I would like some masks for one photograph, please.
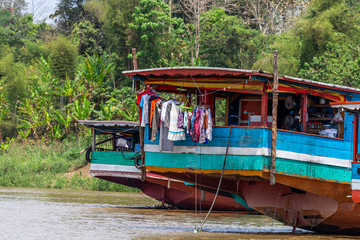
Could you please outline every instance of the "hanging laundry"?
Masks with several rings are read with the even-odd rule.
[[[194,126],[195,121],[196,113],[197,108],[195,108],[192,113],[191,123],[190,130],[191,128],[191,132],[193,132]]]
[[[208,112],[207,124],[206,135],[206,140],[207,138],[210,142],[212,139],[212,126],[213,126],[212,122],[212,118],[210,109],[209,107]]]
[[[200,127],[199,132],[199,142],[200,144],[205,143],[205,139],[204,124],[205,113],[205,109],[201,109],[200,112],[200,118],[199,123]]]
[[[195,116],[194,121],[192,132],[192,140],[195,142],[199,142],[200,132],[200,117],[201,115],[200,110],[198,107],[195,112]]]
[[[168,139],[173,141],[186,140],[185,133],[184,129],[180,128],[177,127],[177,123],[179,112],[179,107],[174,103],[171,104],[170,119],[170,125],[169,130]]]
[[[184,113],[180,110],[179,110],[177,122],[177,127],[183,129],[183,128],[184,122],[183,124],[184,118]]]
[[[190,110],[188,113],[187,122],[187,129],[186,127],[187,131],[186,131],[188,135],[190,133],[191,125],[192,118],[193,114]]]
[[[156,142],[156,140],[157,132],[159,127],[159,123],[161,111],[160,104],[161,104],[161,100],[159,99],[157,102],[153,101],[154,107],[152,123],[151,140],[152,142]]]
[[[165,121],[166,111],[168,104],[169,104],[174,101],[170,100],[168,101],[167,101],[162,104],[161,111],[161,121],[165,122],[163,121]]]
[[[187,124],[188,120],[187,122],[188,117],[188,113],[187,110],[185,110],[183,116],[183,127],[181,128],[186,129],[187,128]]]
[[[141,126],[144,127],[145,127],[145,125],[149,123],[149,119],[148,115],[149,111],[149,100],[150,96],[147,94],[145,94],[144,96],[143,94],[140,105],[142,108],[142,115]]]
[[[151,102],[150,119],[150,126],[152,126],[152,121],[155,110],[155,105],[159,100],[160,102],[160,99],[156,99]]]
[[[165,127],[164,123],[162,120],[161,123],[160,130],[159,143],[162,151],[173,151],[173,141],[169,140],[168,137],[169,132],[169,128]]]

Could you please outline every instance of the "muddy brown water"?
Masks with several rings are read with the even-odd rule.
[[[0,188],[0,239],[287,239],[360,239],[360,237],[323,235],[299,230],[293,235],[291,227],[287,227],[265,216],[235,212],[212,212],[204,226],[203,231],[199,233],[194,233],[194,228],[200,225],[207,212],[160,209],[152,208],[160,203],[139,193],[118,193],[36,189]]]

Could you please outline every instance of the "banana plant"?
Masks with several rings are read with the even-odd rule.
[[[111,101],[108,101],[107,104],[105,104],[102,102],[101,102],[99,107],[100,109],[99,111],[95,110],[94,111],[97,115],[100,120],[112,120],[116,118],[118,108],[116,106],[115,107]]]
[[[64,114],[63,114],[58,110],[55,111],[53,115],[52,113],[53,120],[54,119],[65,128],[65,133],[68,133],[70,130],[70,125],[73,120],[73,119],[70,114],[69,109],[68,109],[64,117]],[[53,132],[54,135],[56,130],[56,128],[54,131],[55,125],[52,130]],[[58,128],[60,127],[55,127]]]
[[[19,128],[31,129],[33,133],[35,138],[38,139],[39,135],[38,134],[38,128],[45,123],[43,119],[43,107],[44,101],[40,101],[36,103],[32,102],[30,99],[26,99],[25,102],[22,102],[19,108],[22,119]]]
[[[10,147],[11,143],[15,141],[15,138],[11,138],[7,137],[6,140],[6,142],[5,143],[1,142],[0,145],[0,149],[4,150],[6,152]]]
[[[136,103],[134,102],[129,110],[125,108],[122,110],[123,109],[118,109],[118,113],[126,120],[129,121],[133,121],[133,122],[137,121],[138,117],[138,109]]]
[[[88,84],[91,86],[91,90],[101,86],[104,82],[106,78],[107,77],[114,66],[114,64],[108,62],[105,58],[105,57],[100,56],[96,53],[92,56],[87,56],[85,60],[84,68],[82,72],[83,76]]]
[[[64,135],[64,134],[59,124],[55,124],[51,130],[50,135],[53,138],[55,138],[59,139],[63,137]]]
[[[85,94],[86,90],[86,89],[83,83],[81,82],[80,77],[78,74],[73,81],[68,78],[67,77],[64,81],[64,86],[63,88],[61,87],[55,89],[55,94],[67,97],[70,104],[81,96]]]
[[[94,107],[94,104],[91,104],[90,101],[85,98],[83,98],[83,100],[78,99],[76,100],[72,103],[68,105],[70,110],[70,114],[73,119],[76,120],[84,120],[88,119],[93,111]]]
[[[21,128],[20,130],[19,128],[18,133],[25,142],[25,143],[27,142],[27,138],[28,138],[31,132],[31,129],[24,130],[24,132]]]
[[[1,97],[0,102],[0,142],[2,142],[3,138],[2,129],[3,131],[3,122],[7,117],[9,107],[8,107],[5,102]],[[1,90],[0,92],[1,94]]]

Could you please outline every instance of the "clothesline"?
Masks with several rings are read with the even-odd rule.
[[[188,107],[184,106],[185,102],[180,103],[174,100],[167,100],[158,96],[154,91],[146,90],[138,94],[137,102],[140,108],[141,124],[142,128],[149,124],[149,136],[151,141],[156,142],[158,134],[157,133],[160,128],[159,140],[163,150],[172,150],[172,142],[177,141],[186,140],[186,133],[191,135],[192,140],[201,144],[212,140],[212,121],[210,108],[206,106],[198,106],[192,109],[192,112]]]

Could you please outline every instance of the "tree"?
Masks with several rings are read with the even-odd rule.
[[[125,78],[121,73],[122,71],[131,69],[131,59],[128,58],[128,54],[131,52],[131,48],[135,46],[135,35],[129,26],[133,19],[132,15],[136,6],[138,6],[139,0],[130,1],[126,0],[91,0],[86,2],[85,7],[86,11],[90,13],[101,24],[100,29],[101,33],[104,37],[104,51],[109,53],[112,62],[115,64],[113,74],[116,82],[115,86],[124,85]]]
[[[261,34],[256,30],[252,30],[243,24],[242,20],[234,16],[227,15],[223,9],[214,9],[205,13],[201,16],[202,34],[200,43],[202,47],[200,48],[201,58],[206,65],[217,67],[244,68],[248,68],[252,66],[261,50],[262,40]]]
[[[4,94],[7,101],[11,107],[13,114],[16,114],[16,107],[18,100],[19,100],[26,96],[26,93],[28,89],[29,80],[28,75],[26,72],[25,67],[22,63],[16,62],[13,54],[10,50],[10,48],[4,48],[1,56],[0,63],[0,86],[4,86]]]
[[[324,54],[318,57],[314,57],[313,61],[309,64],[306,62],[304,68],[299,72],[300,77],[306,78],[311,80],[342,85],[351,87],[360,88],[360,81],[359,83],[360,75],[360,47],[356,44],[352,44],[344,46],[335,43],[328,43],[326,51]]]
[[[77,48],[75,44],[74,44],[68,39],[64,37],[59,37],[52,42],[50,47],[51,49],[51,56],[52,70],[56,77],[60,80],[61,88],[64,88],[64,80],[67,78],[73,79],[77,70]],[[64,104],[63,100],[63,96],[61,94],[60,99],[60,109],[62,109]]]
[[[300,15],[307,5],[309,1],[305,0],[242,0],[238,5],[238,9],[239,15],[243,18],[245,22],[257,29],[265,35],[272,35],[285,32],[288,28],[292,26],[292,22],[291,20]]]
[[[200,49],[201,29],[201,22],[200,18],[202,13],[206,12],[211,4],[212,0],[180,0],[180,6],[183,12],[193,27],[188,29],[193,37],[194,44],[193,47],[193,52],[195,59],[199,58]],[[192,56],[192,61],[194,65],[194,60]]]
[[[139,49],[138,54],[139,59],[138,61],[142,67],[159,67],[170,66],[176,62],[178,65],[184,55],[180,51],[182,46],[186,48],[187,33],[182,19],[176,17],[171,18],[169,6],[160,0],[141,0],[138,7],[136,7],[133,16],[133,21],[130,26],[136,33],[136,38],[135,46]]]
[[[70,34],[75,24],[76,23],[84,19],[86,14],[85,13],[83,3],[84,5],[85,0],[60,0],[56,7],[55,13],[49,16],[56,21],[58,27],[62,32],[66,34]]]
[[[78,50],[79,54],[84,55],[92,55],[96,53],[102,54],[103,50],[102,46],[104,41],[102,34],[99,30],[100,29],[95,28],[94,24],[87,20],[83,20],[75,24],[74,28],[71,35],[77,44],[78,46]]]
[[[25,0],[0,0],[0,9],[8,9],[11,13],[13,15],[17,17],[18,17],[22,16],[27,6],[27,4]]]

